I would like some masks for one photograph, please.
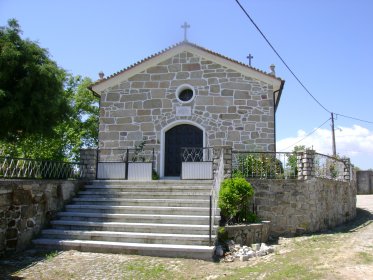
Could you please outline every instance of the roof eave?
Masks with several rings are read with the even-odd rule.
[[[281,80],[281,84],[279,89],[278,92],[278,96],[276,100],[275,101],[275,113],[277,110],[277,108],[279,104],[281,97],[285,82],[285,80]]]

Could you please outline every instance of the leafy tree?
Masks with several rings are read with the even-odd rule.
[[[307,148],[303,145],[299,145],[294,147],[291,155],[287,155],[288,160],[286,164],[290,169],[289,172],[290,172],[290,176],[294,176],[295,178],[298,174],[297,159],[297,153],[301,151],[305,151],[306,149]]]
[[[72,113],[69,119],[61,123],[56,129],[58,133],[64,141],[64,153],[68,159],[79,159],[79,150],[84,147],[84,148],[97,147],[98,141],[98,123],[99,113],[98,100],[87,87],[92,83],[91,79],[78,76],[74,77],[70,76],[67,83],[66,94]]]
[[[0,155],[6,156],[28,158],[50,159],[57,160],[78,160],[79,156],[79,150],[84,147],[93,147],[97,146],[98,130],[98,117],[99,111],[97,99],[87,88],[92,82],[89,78],[83,78],[79,76],[69,76],[66,82],[64,97],[68,106],[68,116],[54,127],[51,132],[46,135],[42,134],[33,134],[26,137],[20,138],[15,141],[0,141]]]
[[[0,28],[0,117],[2,124],[0,131],[0,139],[10,141],[18,141],[22,138],[33,135],[44,135],[42,136],[50,135],[56,125],[67,117],[69,112],[69,107],[64,92],[65,71],[58,67],[56,63],[49,58],[48,51],[40,47],[38,44],[27,39],[23,40],[20,36],[21,30],[19,25],[15,19],[8,20],[8,26]]]

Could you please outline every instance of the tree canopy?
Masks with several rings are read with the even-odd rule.
[[[66,76],[65,71],[57,66],[56,62],[50,59],[47,50],[42,48],[36,43],[27,39],[22,39],[20,35],[21,31],[19,24],[15,19],[8,20],[8,26],[0,28],[0,117],[2,124],[0,131],[0,139],[14,141],[32,135],[47,135],[51,133],[54,127],[69,115],[69,107],[68,100],[65,96],[64,87],[64,83]]]
[[[14,157],[31,158],[61,160],[77,160],[79,157],[79,152],[80,148],[96,147],[98,134],[98,115],[99,111],[97,98],[86,88],[93,82],[88,78],[83,78],[79,76],[72,76],[70,75],[66,82],[64,96],[69,107],[69,113],[68,117],[61,121],[46,135],[41,133],[29,135],[21,138],[16,141],[0,141],[0,155]]]

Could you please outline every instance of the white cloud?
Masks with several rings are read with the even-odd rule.
[[[371,161],[373,157],[373,131],[358,125],[354,125],[351,127],[337,127],[335,130],[337,153],[342,156],[350,157],[353,163],[361,168],[365,169],[373,167],[373,160]],[[296,135],[298,136],[282,139],[277,142],[277,151],[292,151],[295,146],[290,146],[299,141],[300,141],[297,145],[303,145],[314,149],[319,153],[328,154],[332,154],[332,135],[330,129],[319,129],[315,132],[300,142],[307,134],[304,130],[299,130]]]

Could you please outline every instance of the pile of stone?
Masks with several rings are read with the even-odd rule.
[[[241,261],[247,261],[251,258],[257,257],[261,257],[274,252],[274,248],[273,246],[269,246],[264,243],[257,243],[253,244],[250,246],[241,246],[238,244],[234,244],[234,241],[230,241],[228,242],[229,252],[224,253],[224,261],[229,262],[231,262],[237,259]]]

